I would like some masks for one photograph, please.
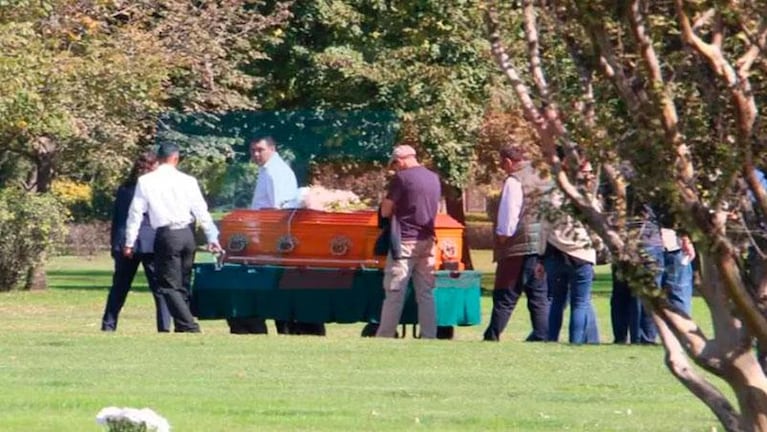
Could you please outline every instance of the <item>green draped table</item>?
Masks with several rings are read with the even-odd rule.
[[[227,264],[218,269],[214,264],[195,264],[192,288],[192,311],[200,319],[219,319],[257,316],[270,319],[333,323],[378,322],[384,295],[382,286],[383,272],[379,269],[311,269],[274,266]],[[435,300],[438,326],[469,326],[479,324],[481,319],[480,302],[480,273],[473,271],[437,271],[436,278]],[[417,307],[411,285],[400,324],[417,324]]]

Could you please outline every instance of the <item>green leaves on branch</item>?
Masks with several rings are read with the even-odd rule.
[[[14,289],[18,286],[27,273],[38,261],[44,252],[51,252],[63,239],[65,233],[66,211],[52,195],[46,194],[30,194],[14,189],[2,189],[0,193],[0,236],[3,240],[0,244],[0,291],[6,291]]]

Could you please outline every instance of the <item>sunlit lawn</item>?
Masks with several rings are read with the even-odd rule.
[[[97,431],[95,413],[107,405],[151,407],[169,419],[175,431],[425,431],[710,431],[717,426],[714,417],[667,373],[661,347],[611,346],[608,297],[604,294],[594,296],[604,345],[579,347],[561,343],[533,344],[520,342],[530,329],[524,302],[520,305],[501,344],[480,342],[483,326],[457,328],[455,341],[381,340],[358,337],[362,325],[328,325],[328,337],[269,336],[232,336],[223,321],[202,321],[203,335],[154,334],[151,299],[141,276],[122,313],[118,333],[102,334],[98,326],[111,274],[111,261],[105,256],[91,260],[69,257],[56,258],[49,267],[51,289],[45,292],[14,292],[0,295],[0,431]],[[474,257],[479,269],[492,271],[487,252],[479,251]],[[601,268],[597,290],[609,294],[609,275]],[[484,325],[491,306],[487,295],[483,300]],[[703,304],[696,300],[694,313],[705,319]]]

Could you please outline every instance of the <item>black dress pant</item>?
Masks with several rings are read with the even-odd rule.
[[[112,285],[109,292],[103,316],[101,330],[106,331],[114,331],[117,327],[119,314],[125,302],[139,265],[143,265],[146,278],[155,303],[157,332],[168,332],[171,328],[169,311],[164,298],[158,291],[154,266],[154,254],[136,254],[130,258],[122,255],[119,251],[115,251],[113,255],[114,261],[114,269]]]
[[[304,323],[295,321],[275,320],[275,326],[278,334],[303,335],[307,335],[326,336],[326,329],[324,323]],[[230,328],[230,333],[235,334],[268,334],[268,328],[264,319],[259,317],[240,317],[236,318],[228,318],[227,322]]]
[[[239,317],[237,318],[227,318],[227,322],[229,326],[231,334],[268,334],[268,329],[264,319],[259,317]]]
[[[199,326],[195,321],[190,308],[190,291],[191,281],[196,245],[193,232],[190,226],[179,229],[170,229],[166,227],[157,228],[154,247],[155,253],[155,266],[157,278],[158,289],[165,299],[170,312],[174,319],[176,332],[200,332]]]

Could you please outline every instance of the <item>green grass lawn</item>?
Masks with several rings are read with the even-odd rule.
[[[59,257],[48,266],[51,289],[44,292],[0,293],[0,431],[98,431],[94,415],[105,406],[150,407],[169,419],[174,431],[469,431],[716,431],[716,419],[664,369],[662,348],[608,345],[610,337],[608,297],[595,295],[603,346],[572,346],[562,343],[531,344],[521,342],[529,330],[527,310],[520,304],[501,343],[480,342],[483,326],[457,328],[455,341],[383,340],[358,337],[363,324],[328,325],[328,337],[230,335],[224,321],[202,321],[203,334],[154,334],[153,307],[142,275],[126,303],[117,333],[102,334],[98,327],[111,275],[111,261],[105,256],[92,259]],[[484,251],[474,256],[483,270],[493,269]],[[696,298],[694,313],[705,319],[704,305]],[[491,301],[485,296],[482,303],[485,325]],[[609,285],[609,274],[599,276]]]

